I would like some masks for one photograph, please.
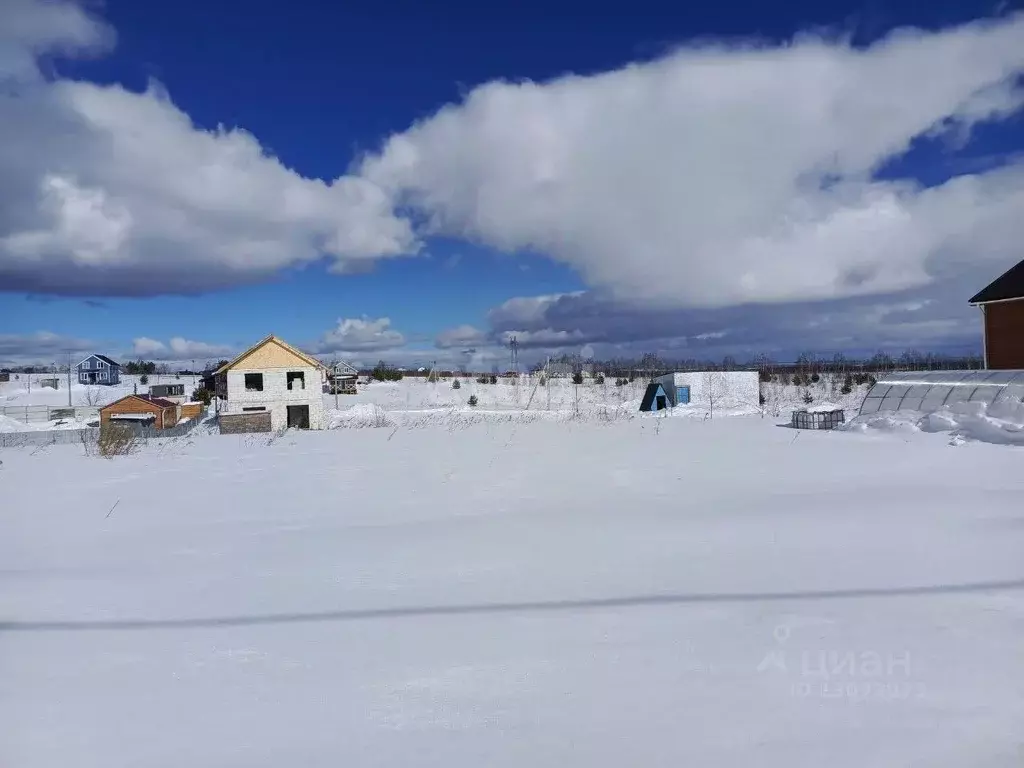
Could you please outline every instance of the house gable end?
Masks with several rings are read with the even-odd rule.
[[[324,368],[323,364],[273,336],[266,338],[243,353],[226,365],[215,371],[214,375],[221,374],[233,369],[250,370],[258,370],[296,368]]]

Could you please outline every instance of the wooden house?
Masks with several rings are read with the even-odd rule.
[[[1024,261],[1021,261],[971,298],[970,303],[981,308],[983,319],[983,343],[985,368],[995,370],[1005,370],[1024,369]]]
[[[82,384],[97,385],[115,385],[120,383],[121,365],[108,357],[100,354],[93,354],[80,362],[76,367],[78,382]]]

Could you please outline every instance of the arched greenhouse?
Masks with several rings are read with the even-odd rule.
[[[984,402],[990,405],[1005,402],[1019,402],[1024,399],[1024,370],[963,370],[959,371],[907,372],[886,375],[871,387],[860,409],[860,416],[885,411],[910,410],[924,412],[934,412],[945,406],[960,402]]]

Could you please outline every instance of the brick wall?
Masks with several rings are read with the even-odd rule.
[[[233,434],[271,431],[271,414],[267,411],[235,414],[221,414],[218,419],[220,434]]]
[[[1014,301],[999,302],[985,305],[985,327],[987,367],[994,370],[1005,369],[1024,369],[1024,299]]]

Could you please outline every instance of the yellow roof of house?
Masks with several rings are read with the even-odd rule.
[[[224,373],[258,350],[270,344],[274,344],[306,362],[311,366],[321,369],[326,369],[326,367],[322,362],[311,356],[292,346],[283,340],[271,334],[237,356],[225,365],[217,369],[213,375],[218,375]]]

